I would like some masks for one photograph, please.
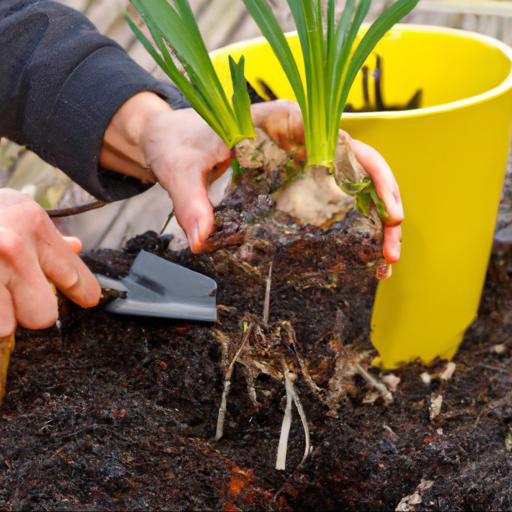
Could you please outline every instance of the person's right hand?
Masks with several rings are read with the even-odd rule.
[[[43,329],[54,325],[58,319],[58,311],[57,298],[50,282],[70,299],[83,307],[91,307],[98,304],[101,293],[100,286],[90,271],[77,255],[81,248],[81,243],[77,238],[63,238],[42,208],[26,195],[10,189],[0,189],[0,337],[6,337],[13,334],[17,325],[32,329]]]

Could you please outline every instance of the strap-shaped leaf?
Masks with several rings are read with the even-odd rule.
[[[276,18],[271,9],[265,0],[243,0],[244,4],[265,37],[271,46],[285,73],[295,94],[297,100],[301,107],[305,109],[307,115],[306,99],[306,95],[298,67],[288,43],[282,30]]]
[[[242,88],[246,82],[240,80],[234,86],[237,90],[237,96],[241,102],[234,108],[228,99],[213,65],[188,0],[150,0],[130,0],[142,16],[154,40],[156,47],[152,45],[142,32],[133,22],[129,23],[137,37],[153,57],[157,63],[179,88],[191,105],[231,148],[247,134],[254,133],[250,108],[250,102],[246,101]],[[170,52],[170,48],[185,70],[186,76],[179,70]]]
[[[245,66],[245,58],[242,56],[237,64],[233,58],[229,55],[229,62],[231,75],[234,88],[233,103],[243,138],[255,138],[255,131],[251,116],[251,102],[247,87],[244,70]]]
[[[361,41],[351,60],[350,67],[345,80],[343,98],[346,99],[357,74],[368,57],[382,37],[397,23],[413,10],[420,0],[397,0],[394,4],[387,8],[371,26]]]

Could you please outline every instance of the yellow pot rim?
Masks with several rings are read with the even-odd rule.
[[[343,118],[347,120],[368,118],[375,119],[401,119],[445,113],[477,105],[498,97],[512,89],[512,48],[495,38],[469,31],[438,26],[413,24],[398,24],[392,30],[397,30],[405,32],[422,32],[434,34],[452,35],[464,39],[476,41],[502,52],[511,63],[511,69],[507,77],[497,86],[481,94],[439,105],[411,110],[380,112],[356,113],[344,113]],[[242,41],[214,51],[211,55],[231,49],[238,51],[242,50],[249,45],[265,43],[265,38],[258,37]],[[294,36],[297,32],[289,32],[287,36]]]

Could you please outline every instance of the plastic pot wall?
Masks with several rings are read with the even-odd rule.
[[[406,214],[403,232],[402,261],[394,267],[394,278],[379,285],[373,314],[372,341],[379,352],[381,365],[390,368],[418,359],[429,362],[437,358],[451,358],[456,353],[465,331],[476,317],[490,254],[509,148],[512,125],[512,50],[498,41],[473,33],[429,26],[398,25],[383,39],[367,63],[372,70],[375,66],[375,53],[383,58],[383,91],[386,104],[405,104],[418,89],[423,89],[422,108],[416,110],[345,114],[341,125],[353,136],[377,148],[390,164],[399,182]],[[259,39],[236,44],[213,53],[213,59],[225,86],[229,90],[228,55],[247,57],[247,79],[258,88],[258,78],[267,82],[280,98],[295,99],[286,79],[267,42]],[[348,101],[358,108],[363,104],[362,81],[359,75]],[[300,62],[300,51],[297,38],[293,33],[288,39]]]

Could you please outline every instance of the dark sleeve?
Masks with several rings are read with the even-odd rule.
[[[99,34],[91,23],[81,14],[56,2],[47,0],[0,0],[0,134],[34,151],[49,163],[63,170],[76,182],[96,197],[105,200],[116,200],[128,197],[145,189],[140,181],[99,169],[99,155],[105,130],[113,116],[123,103],[140,91],[154,91],[176,108],[184,107],[185,103],[179,92],[169,85],[158,81],[140,67],[113,41]]]

